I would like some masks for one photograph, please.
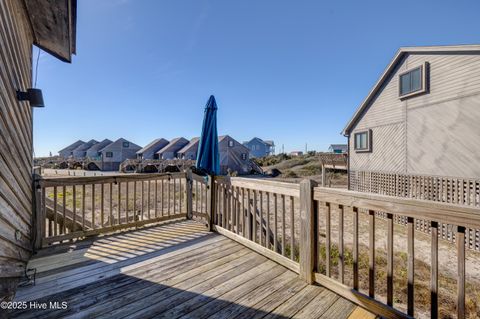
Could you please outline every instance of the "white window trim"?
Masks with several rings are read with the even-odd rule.
[[[353,144],[355,152],[359,153],[366,152],[371,152],[372,136],[371,130],[369,129],[367,130],[363,130],[354,132],[353,135]],[[356,135],[358,134],[362,134],[365,133],[367,134],[367,147],[365,148],[360,149],[356,148]]]
[[[427,76],[428,62],[424,62],[424,63],[418,66],[416,66],[407,70],[403,72],[398,75],[398,88],[399,98],[403,100],[404,99],[421,94],[426,93],[427,91]],[[421,73],[421,88],[418,90],[402,95],[401,92],[401,76],[417,69],[420,69]]]

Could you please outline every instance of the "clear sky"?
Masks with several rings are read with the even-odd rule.
[[[77,140],[126,138],[142,146],[159,136],[169,139],[179,136],[189,138],[200,135],[204,106],[211,93],[217,98],[219,134],[229,134],[240,142],[255,137],[275,140],[279,152],[283,143],[286,151],[303,150],[307,142],[309,150],[326,150],[331,143],[342,143],[347,140],[339,133],[400,46],[467,44],[480,43],[480,1],[367,1],[306,1],[252,0],[231,1],[223,0],[80,0],[78,4],[77,39],[77,53],[71,64],[61,62],[42,52],[39,59],[37,87],[43,90],[46,108],[35,109],[34,122],[35,156],[48,155]],[[35,66],[37,51],[36,47],[33,52]]]

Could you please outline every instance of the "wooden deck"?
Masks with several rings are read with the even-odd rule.
[[[17,293],[16,301],[59,302],[67,302],[67,309],[21,310],[11,312],[11,318],[220,318],[375,318],[372,314],[320,286],[308,285],[299,279],[297,274],[234,241],[216,233],[207,232],[204,225],[191,221],[180,221],[101,237],[71,244],[43,249],[29,264],[29,268],[37,268],[36,285],[20,288]]]

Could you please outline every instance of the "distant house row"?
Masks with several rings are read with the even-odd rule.
[[[70,145],[59,151],[59,156],[66,159],[86,160],[87,159],[93,162],[102,170],[118,170],[121,163],[128,159],[151,160],[185,159],[196,160],[200,140],[197,136],[189,141],[181,136],[170,141],[163,138],[156,139],[143,148],[123,138],[120,138],[113,142],[107,138],[100,142],[93,139],[87,142],[80,140]],[[219,136],[219,143],[220,163],[222,174],[226,174],[229,170],[238,172],[242,174],[249,173],[251,169],[250,159],[250,150],[246,147],[228,135]]]

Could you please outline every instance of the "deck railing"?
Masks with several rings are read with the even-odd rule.
[[[171,219],[186,217],[188,211],[187,190],[187,181],[185,172],[172,174],[151,174],[145,175],[139,174],[80,177],[57,177],[37,178],[35,182],[36,214],[36,236],[35,245],[37,249],[53,243],[58,243],[75,238],[84,237]]]
[[[424,175],[400,174],[395,173],[368,171],[349,171],[350,187],[351,190],[385,195],[410,198],[419,199],[477,207],[480,207],[480,180],[469,178],[436,176]],[[469,249],[480,251],[480,229],[472,229],[466,228],[466,247]],[[455,243],[455,231],[453,226],[443,223],[439,223],[439,238]],[[426,232],[430,231],[428,221],[417,219],[415,223],[415,229]],[[407,223],[406,219],[395,217],[394,222],[399,224],[406,225]]]
[[[216,204],[212,217],[213,229],[245,245],[295,271],[309,283],[316,282],[386,318],[409,318],[420,313],[433,318],[439,317],[439,256],[438,232],[440,223],[454,225],[458,240],[454,249],[457,275],[452,280],[456,280],[456,287],[443,287],[449,295],[455,294],[456,309],[448,309],[449,313],[457,311],[457,318],[465,318],[466,285],[465,280],[465,228],[478,228],[480,224],[480,209],[466,206],[395,197],[320,187],[313,181],[304,181],[299,185],[241,178],[215,178],[214,189]],[[426,266],[415,260],[415,220],[427,220],[430,234],[430,261],[427,274],[430,278],[430,287],[421,287],[415,284],[415,279]],[[393,240],[404,230],[394,228],[393,220],[400,217],[405,218],[407,223],[406,243]],[[429,291],[430,307],[426,310],[424,304],[415,304],[416,289],[425,289]],[[406,273],[394,273],[397,269],[395,263],[405,263]],[[386,220],[378,217],[377,212],[385,212]],[[378,242],[380,238],[386,241],[385,250]],[[386,285],[381,294],[376,291]],[[402,280],[406,282],[405,288],[401,284]],[[406,295],[403,303],[401,294]],[[386,272],[384,278],[378,275]],[[426,257],[420,257],[422,263]],[[402,245],[406,247],[404,253]]]
[[[478,291],[478,286],[470,290],[466,284],[465,228],[480,229],[480,209],[475,207],[320,187],[315,182],[307,180],[294,184],[258,179],[199,176],[189,172],[175,174],[121,175],[116,176],[47,178],[37,180],[37,219],[46,221],[40,224],[40,246],[95,234],[177,218],[194,218],[204,222],[209,228],[237,241],[294,271],[308,283],[316,282],[375,313],[387,318],[408,318],[421,314],[435,318],[442,316],[439,296],[443,293],[455,297],[456,309],[448,309],[449,315],[456,311],[458,319],[466,316],[466,299],[470,293]],[[447,267],[456,269],[454,276],[448,279],[442,293],[439,288],[439,278],[445,275],[439,269],[440,246],[438,239],[439,225],[443,223],[455,226],[457,242],[455,246],[449,243],[456,256]],[[429,233],[427,239],[422,239],[429,247],[430,256],[415,258],[417,236],[426,236],[424,232],[415,232],[415,220],[428,220]],[[419,289],[427,290],[429,306],[426,310],[425,300],[415,303]],[[406,218],[408,227],[394,228],[394,218]],[[423,287],[415,280],[421,275],[429,278],[428,287]],[[386,218],[378,218],[377,211],[386,214]]]

